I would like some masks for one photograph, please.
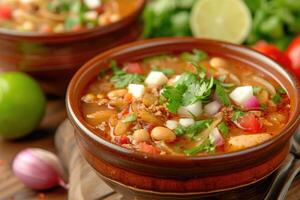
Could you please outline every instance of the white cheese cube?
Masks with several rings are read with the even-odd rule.
[[[128,92],[133,95],[133,97],[137,98],[141,98],[144,94],[145,90],[145,86],[140,84],[129,84],[128,87]]]
[[[179,124],[185,127],[187,127],[195,123],[194,119],[190,118],[183,118],[179,119]]]
[[[150,86],[156,87],[160,87],[168,82],[168,78],[164,75],[164,73],[157,71],[151,71],[147,77],[145,81],[146,84]]]
[[[253,96],[253,90],[252,86],[240,86],[242,87],[238,87],[233,90],[229,95],[232,100],[237,104],[239,105],[243,105],[247,100]]]
[[[187,106],[182,106],[178,109],[178,113],[180,116],[187,117],[194,117],[192,116],[199,117],[201,115],[202,111],[202,103],[199,101],[195,103]]]
[[[88,11],[90,12],[86,12],[84,15],[84,17],[86,20],[93,21],[97,20],[98,16],[98,13],[95,11]]]
[[[169,78],[168,85],[174,85],[181,77],[181,75],[176,75],[176,76],[170,79]]]
[[[85,5],[90,9],[95,9],[99,7],[100,5],[101,7],[101,0],[84,0]]]
[[[174,120],[167,120],[166,123],[166,127],[172,130],[176,129],[178,125],[178,122]]]

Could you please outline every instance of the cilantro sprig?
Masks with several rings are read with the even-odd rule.
[[[219,82],[220,81],[215,81],[216,87],[216,93],[218,97],[222,104],[227,105],[225,106],[230,106],[231,104],[231,102],[228,95],[226,91],[223,87]]]
[[[276,93],[274,96],[273,94],[272,101],[276,104],[280,103],[282,99],[282,95],[286,94],[285,88],[284,90],[282,87],[278,87],[280,88],[277,88]]]
[[[129,123],[135,121],[136,121],[137,117],[136,113],[132,113],[130,114],[125,118],[121,121],[124,123]]]
[[[191,155],[195,155],[202,152],[214,152],[215,150],[215,146],[212,141],[209,138],[205,140],[202,144],[197,146],[190,149],[184,150],[184,152],[185,154],[190,156]]]
[[[193,49],[192,53],[188,52],[186,52],[182,53],[180,57],[181,57],[182,60],[189,62],[193,62],[198,63],[203,60],[207,58],[207,54],[204,52],[198,49]]]
[[[175,73],[175,70],[170,68],[160,68],[155,65],[153,66],[152,67],[153,72],[154,71],[158,71],[164,73],[166,75],[171,75]]]
[[[209,119],[207,120],[203,120],[197,121],[193,124],[187,127],[186,127],[179,125],[175,130],[175,134],[179,136],[187,136],[187,137],[192,139],[193,138],[197,135],[202,131],[208,127],[212,122],[213,121]]]
[[[232,121],[236,122],[234,121],[236,121],[241,117],[245,115],[245,113],[244,112],[239,110],[235,110],[232,117]]]
[[[139,74],[136,74],[128,73],[124,71],[119,68],[118,67],[116,61],[112,61],[110,66],[111,66],[112,69],[114,74],[110,80],[110,81],[114,83],[115,88],[117,88],[119,89],[127,87],[129,84],[134,83],[139,84],[137,83],[142,83],[145,79],[145,77]]]

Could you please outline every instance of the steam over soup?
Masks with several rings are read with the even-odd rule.
[[[134,0],[126,1],[128,0],[0,0],[0,27],[19,31],[28,32],[55,33],[74,31],[80,31],[78,30],[93,28],[99,26],[104,26],[119,21],[135,9],[138,1]]]
[[[129,149],[154,154],[159,154],[197,156],[241,150],[269,140],[283,129],[289,118],[290,106],[290,101],[285,89],[273,80],[253,68],[226,58],[213,57],[200,50],[195,49],[191,52],[184,52],[178,55],[163,55],[147,58],[140,61],[120,64],[112,61],[109,69],[101,72],[96,79],[86,88],[82,98],[82,113],[86,121],[95,129],[95,133],[114,143]]]

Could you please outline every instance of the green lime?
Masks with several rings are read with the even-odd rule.
[[[252,20],[250,11],[246,5],[243,0],[198,0],[193,6],[190,20],[190,24],[192,32],[194,36],[200,38],[215,39],[239,44],[243,42],[246,38],[250,32],[252,24]]]
[[[0,137],[8,139],[14,139],[19,138],[28,134],[36,128],[40,121],[44,113],[46,100],[44,95],[38,83],[26,74],[17,72],[6,72],[4,73],[0,73]]]

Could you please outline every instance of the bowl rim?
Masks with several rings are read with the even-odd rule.
[[[142,10],[145,6],[146,0],[140,0],[136,2],[138,2],[138,6],[131,12],[120,20],[103,26],[97,26],[93,28],[89,29],[85,29],[77,31],[72,31],[57,33],[49,33],[29,32],[25,32],[17,31],[13,29],[0,28],[0,36],[13,37],[19,37],[27,39],[31,39],[31,40],[36,38],[45,39],[53,38],[53,39],[57,38],[64,39],[62,38],[77,37],[81,37],[87,35],[103,35],[112,32],[121,28],[125,26],[131,22]]]
[[[100,54],[92,59],[80,68],[73,77],[68,87],[66,98],[66,105],[69,118],[72,124],[78,128],[83,133],[87,136],[94,142],[98,143],[115,152],[125,155],[129,155],[139,159],[147,159],[148,161],[169,162],[203,161],[224,160],[234,157],[239,157],[243,155],[259,151],[272,145],[272,144],[286,136],[293,128],[299,125],[300,117],[300,82],[296,77],[285,70],[277,63],[270,58],[248,47],[221,41],[205,39],[200,39],[189,37],[180,37],[172,38],[160,38],[143,40],[123,45]],[[79,112],[74,111],[74,104],[71,98],[73,95],[77,85],[77,81],[84,77],[84,72],[90,68],[92,69],[98,67],[97,63],[102,59],[103,59],[118,52],[122,54],[123,50],[131,49],[131,51],[135,51],[147,48],[163,45],[181,44],[199,41],[218,44],[222,46],[234,48],[251,54],[261,61],[270,63],[267,65],[273,65],[273,68],[281,74],[283,74],[284,79],[294,83],[296,95],[299,101],[295,101],[295,108],[296,108],[294,116],[286,125],[284,129],[270,140],[252,147],[237,151],[203,156],[187,156],[165,155],[155,155],[136,151],[125,148],[111,142],[93,133],[93,131],[88,128],[88,125],[81,116],[81,119],[75,115],[80,114],[80,110]],[[282,83],[282,81],[278,83]]]

